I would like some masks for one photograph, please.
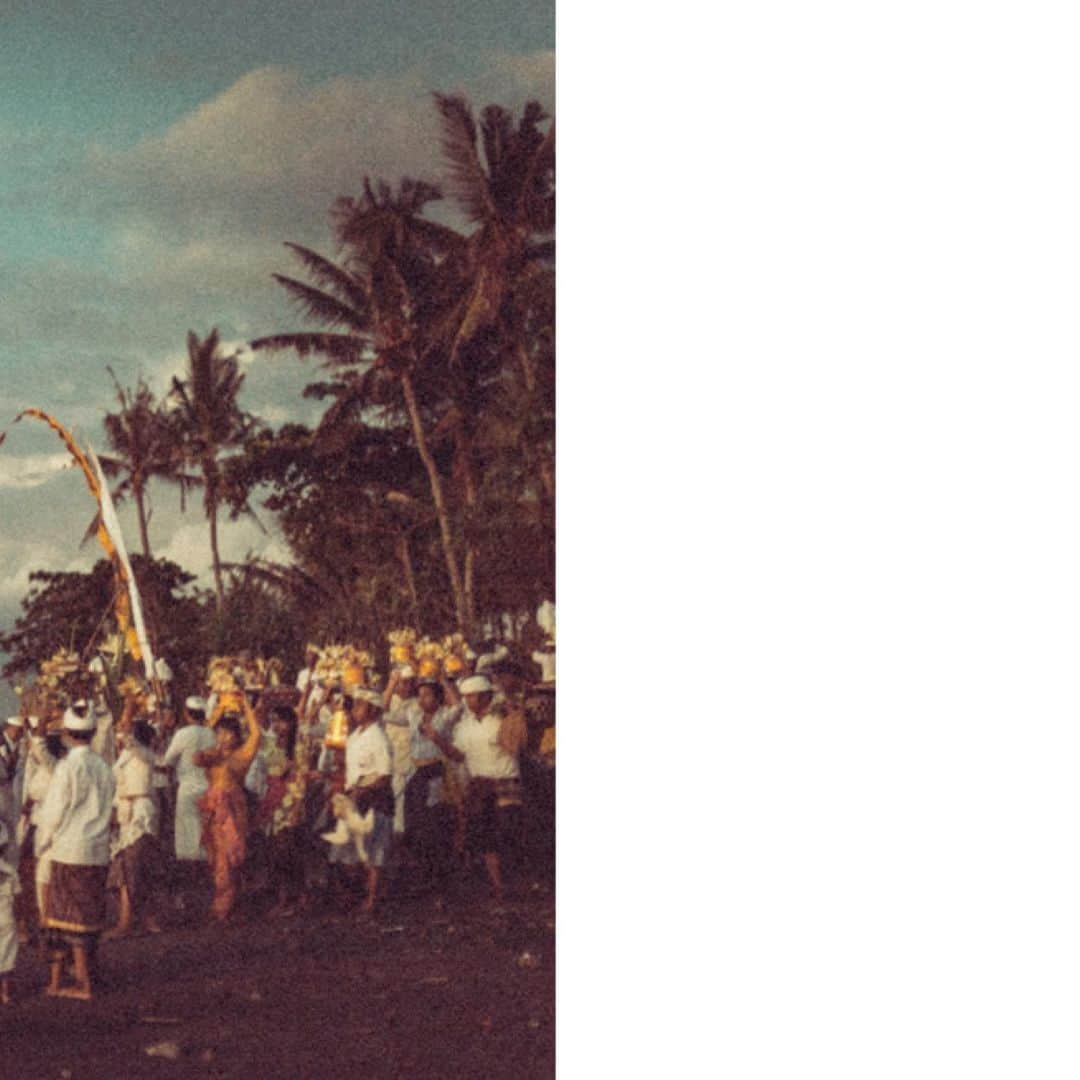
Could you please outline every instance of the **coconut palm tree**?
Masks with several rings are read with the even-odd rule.
[[[443,143],[455,202],[474,230],[467,235],[422,216],[429,204],[442,197],[439,189],[422,181],[404,180],[397,191],[365,181],[360,197],[339,199],[333,210],[336,235],[347,255],[340,266],[309,249],[288,244],[314,283],[274,275],[307,315],[325,324],[326,332],[278,335],[252,341],[252,348],[289,348],[303,355],[321,355],[329,367],[339,369],[336,410],[376,406],[405,412],[428,479],[459,626],[468,632],[475,624],[476,529],[478,524],[482,436],[495,402],[513,388],[503,371],[511,363],[520,366],[527,399],[549,383],[536,375],[537,358],[547,354],[534,348],[529,335],[538,309],[535,297],[549,292],[554,272],[554,129],[541,130],[547,116],[536,102],[529,103],[516,127],[510,113],[496,105],[483,110],[479,129],[464,98],[435,95],[443,125]],[[439,442],[452,445],[451,489],[458,495],[456,512],[436,459]]]
[[[205,510],[209,522],[212,562],[218,609],[224,604],[224,590],[218,540],[218,512],[223,500],[221,457],[225,451],[241,446],[256,426],[254,418],[240,409],[237,399],[245,377],[240,370],[236,354],[221,356],[219,332],[215,327],[206,339],[200,340],[193,330],[189,332],[187,340],[188,366],[184,380],[174,377],[169,399],[174,443],[185,462],[200,471]]]
[[[537,101],[527,103],[516,126],[511,112],[496,104],[482,110],[478,126],[468,101],[461,95],[434,94],[441,120],[443,153],[449,178],[448,192],[472,229],[465,244],[454,250],[454,271],[458,282],[456,303],[449,308],[443,332],[451,335],[450,361],[459,361],[462,351],[483,331],[499,325],[503,344],[516,350],[519,344],[521,310],[514,311],[517,292],[554,273],[555,181],[555,130],[553,121],[545,131],[542,126],[549,118]],[[346,226],[342,235],[348,240],[350,233]]]
[[[446,488],[430,444],[416,376],[424,370],[432,344],[428,338],[445,297],[439,269],[448,252],[461,245],[463,238],[451,229],[420,217],[423,207],[440,197],[439,190],[423,182],[404,180],[396,192],[383,183],[375,186],[366,180],[360,198],[339,200],[334,212],[338,222],[349,222],[348,256],[340,267],[307,247],[286,244],[316,284],[312,285],[284,275],[273,275],[306,314],[330,327],[327,332],[278,334],[250,342],[253,349],[290,349],[303,356],[320,355],[329,368],[342,369],[338,385],[348,392],[336,394],[335,416],[356,408],[404,409],[428,480],[459,626],[465,629],[471,620]]]
[[[182,496],[199,479],[185,472],[167,417],[144,380],[140,379],[134,391],[122,387],[110,367],[119,409],[103,418],[109,452],[99,457],[103,470],[110,479],[123,478],[111,494],[116,503],[130,495],[135,503],[143,554],[148,558],[152,557],[148,528],[152,515],[148,484],[155,477],[179,484]],[[91,527],[96,532],[96,518]]]

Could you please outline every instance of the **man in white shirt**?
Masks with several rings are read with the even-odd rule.
[[[485,675],[475,675],[460,681],[458,688],[466,708],[454,727],[451,742],[429,725],[424,734],[452,760],[464,763],[469,780],[466,796],[467,831],[466,844],[469,849],[482,855],[496,902],[503,899],[502,859],[518,846],[520,827],[521,785],[518,757],[525,741],[525,724],[519,713],[506,713],[502,707],[493,707],[494,687]]]
[[[175,815],[175,854],[181,878],[181,905],[184,893],[193,886],[206,887],[204,872],[208,856],[201,842],[202,820],[199,803],[209,787],[205,770],[194,762],[195,753],[214,748],[216,741],[214,732],[205,726],[206,704],[200,697],[189,697],[185,704],[185,724],[174,734],[160,763],[163,768],[175,768],[177,783]]]
[[[392,781],[392,754],[389,741],[379,722],[384,700],[377,692],[358,688],[351,691],[350,723],[354,727],[345,744],[345,787],[361,815],[374,810],[374,827],[366,840],[368,855],[367,872],[367,895],[361,910],[366,913],[372,912],[376,899],[381,869],[385,863],[391,839],[394,804]]]
[[[111,769],[90,747],[96,725],[93,711],[81,716],[69,708],[63,717],[64,739],[69,751],[56,767],[43,804],[38,831],[41,848],[52,861],[47,895],[45,925],[51,933],[49,995],[91,1000],[97,938],[106,923],[106,883],[109,859],[109,833],[115,787]],[[74,982],[64,986],[63,975],[70,969]]]

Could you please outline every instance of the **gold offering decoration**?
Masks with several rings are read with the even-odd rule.
[[[344,707],[337,707],[332,713],[324,741],[324,745],[329,749],[344,749],[348,735],[348,717]]]
[[[69,649],[61,648],[50,658],[42,662],[40,666],[41,679],[47,686],[58,687],[72,676],[78,674],[80,667],[79,657]]]
[[[424,637],[417,645],[415,651],[418,673],[421,678],[437,678],[442,672],[446,654],[443,644]]]
[[[119,692],[122,699],[133,699],[142,707],[146,707],[149,691],[146,686],[136,677],[129,674],[121,683],[119,687]]]
[[[208,663],[206,681],[211,690],[220,692],[238,687],[234,675],[235,661],[232,656],[216,656],[211,658]]]
[[[316,679],[326,685],[335,685],[372,688],[373,681],[370,670],[374,665],[374,659],[368,650],[350,644],[330,644],[320,650],[313,674]]]
[[[413,665],[416,661],[416,655],[415,650],[418,637],[417,630],[410,628],[403,628],[389,632],[386,639],[390,642],[390,661],[393,666]]]
[[[451,678],[459,676],[466,671],[469,660],[475,659],[475,655],[462,634],[454,633],[444,638],[442,645],[444,652],[443,671]]]

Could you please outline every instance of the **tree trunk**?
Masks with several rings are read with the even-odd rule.
[[[137,509],[139,529],[144,554],[148,560],[152,558],[148,533],[148,523],[145,506],[145,495],[143,484],[133,482],[133,492]]]
[[[219,610],[223,607],[224,599],[224,594],[218,545],[217,514],[216,499],[208,503],[207,509],[210,526],[210,537],[213,569],[217,602],[217,606]]]
[[[459,630],[467,636],[471,633],[472,628],[468,618],[464,589],[460,570],[455,552],[448,511],[446,506],[441,479],[425,436],[411,379],[405,371],[400,377],[404,397],[418,451],[427,473],[440,531],[441,542],[453,593],[455,614]]]
[[[218,499],[217,485],[218,481],[216,462],[211,458],[203,458],[203,467],[205,494],[205,505],[210,528],[210,536],[213,572],[215,584],[217,608],[220,612],[224,605],[224,592],[221,571],[218,537],[217,505]]]
[[[470,444],[463,430],[460,426],[456,433],[456,452],[458,459],[458,471],[462,482],[466,511],[464,544],[465,548],[463,589],[467,621],[470,627],[476,627],[475,594],[475,574],[477,554],[473,536],[478,498],[470,451]]]
[[[399,540],[399,554],[405,579],[413,610],[414,625],[419,626],[421,621],[419,603],[407,532],[402,531]]]
[[[476,622],[474,592],[474,586],[476,551],[472,543],[467,543],[464,565],[464,588],[466,611],[469,626],[474,627]]]

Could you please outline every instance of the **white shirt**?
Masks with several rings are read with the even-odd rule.
[[[208,786],[208,780],[205,770],[200,766],[194,764],[193,758],[197,751],[210,749],[216,744],[216,738],[212,730],[202,725],[191,724],[180,729],[174,734],[161,763],[163,767],[175,767],[178,785],[186,790],[193,791],[205,791]]]
[[[352,732],[347,739],[345,751],[346,759],[345,778],[346,788],[352,788],[361,778],[391,775],[392,769],[391,747],[385,733],[379,723],[373,723],[366,728]]]
[[[116,787],[115,802],[120,833],[116,849],[121,850],[147,834],[156,836],[158,829],[158,813],[153,784],[153,753],[146,748],[136,745],[124,748],[112,768]]]
[[[520,774],[518,762],[515,757],[506,753],[498,744],[497,740],[502,721],[489,712],[480,720],[470,710],[465,709],[454,730],[453,746],[465,755],[465,767],[470,776],[480,778],[501,779],[518,778]]]
[[[107,865],[109,861],[109,830],[115,786],[111,770],[102,758],[85,746],[73,746],[56,766],[43,804],[38,833],[42,847],[53,861],[73,865]]]

